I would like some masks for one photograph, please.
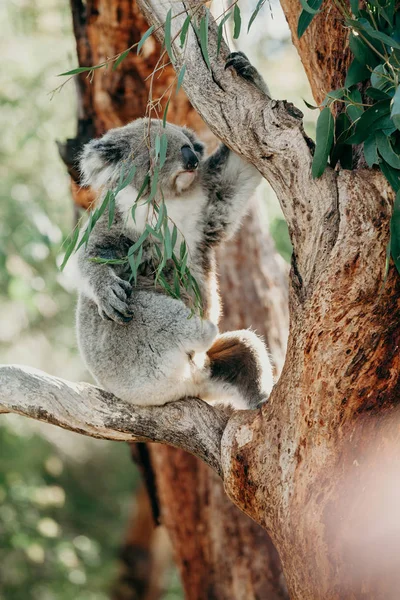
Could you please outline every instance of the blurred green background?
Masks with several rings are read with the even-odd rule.
[[[56,265],[63,239],[72,229],[74,217],[69,188],[69,178],[59,158],[55,141],[75,136],[75,93],[73,81],[52,97],[51,91],[59,85],[58,73],[76,66],[75,47],[68,4],[58,0],[10,0],[0,4],[2,67],[0,77],[1,134],[0,157],[0,362],[28,364],[67,379],[90,380],[78,357],[74,331],[74,312],[75,296],[68,276],[59,272]],[[0,600],[104,600],[118,571],[116,559],[132,507],[138,476],[126,445],[89,439],[15,416],[0,416]],[[306,113],[306,127],[312,135],[314,114],[304,107],[301,97],[312,100],[298,57],[290,44],[288,30],[278,6],[273,5],[272,11],[266,6],[253,26],[251,36],[242,35],[238,44],[265,74],[274,96],[290,99]],[[289,261],[290,249],[286,226],[272,192],[265,189],[272,233],[281,254]],[[182,598],[176,575],[172,572],[166,600]],[[242,10],[249,15],[256,2],[241,2]]]

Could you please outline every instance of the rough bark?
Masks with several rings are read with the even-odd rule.
[[[174,543],[174,554],[181,573],[186,597],[194,599],[207,598],[212,589],[215,598],[281,598],[285,595],[279,560],[267,534],[231,504],[223,492],[222,485],[207,467],[185,452],[170,448],[152,445],[151,452],[156,469],[156,482],[161,503],[162,519]],[[287,274],[273,247],[266,221],[260,222],[256,204],[246,219],[238,237],[224,248],[219,259],[225,318],[221,327],[228,329],[251,326],[264,335],[274,358],[277,371],[282,367],[287,336]],[[67,165],[73,165],[77,147],[89,137],[102,134],[107,128],[121,125],[145,114],[150,84],[149,78],[160,56],[160,46],[150,37],[139,58],[133,50],[114,72],[111,68],[94,71],[93,85],[84,74],[79,76],[80,114],[77,140],[69,140],[71,153],[63,152]],[[79,62],[80,66],[94,65],[117,54],[139,40],[148,27],[134,2],[115,0],[111,3],[98,0],[84,4],[74,0],[72,6]],[[178,96],[172,95],[167,120],[193,127],[207,142],[212,136],[181,90]],[[153,79],[152,98],[160,98],[175,76],[172,65],[168,65]],[[85,207],[93,200],[89,190],[74,185],[74,200]],[[192,494],[200,479],[201,493]],[[256,551],[260,557],[258,561],[249,559]],[[71,176],[77,180],[78,174],[70,168]],[[159,109],[160,115],[165,105],[166,96]],[[174,484],[179,477],[179,494]],[[232,539],[239,540],[240,544],[232,544]]]
[[[321,14],[315,16],[300,40],[297,34],[297,25],[299,16],[302,10],[301,4],[296,0],[280,0],[281,5],[287,19],[292,36],[293,43],[297,49],[310,84],[315,101],[321,104],[327,92],[343,87],[346,73],[351,60],[351,54],[348,43],[348,29],[344,27],[342,18],[339,11],[333,3],[325,3]]]

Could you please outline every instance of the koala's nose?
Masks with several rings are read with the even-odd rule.
[[[188,170],[193,170],[197,169],[199,162],[197,155],[194,152],[190,147],[185,145],[181,149],[181,151],[183,159],[183,164],[185,169]]]

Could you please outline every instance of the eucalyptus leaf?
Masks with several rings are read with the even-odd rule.
[[[183,48],[185,44],[186,39],[188,30],[191,20],[191,16],[189,13],[185,19],[185,20],[180,33],[180,44],[181,48]]]
[[[167,153],[168,141],[167,135],[168,134],[164,133],[161,135],[160,142],[160,150],[159,163],[160,169],[162,168],[165,163]]]
[[[137,54],[139,54],[143,46],[146,41],[154,31],[154,25],[152,25],[143,35],[138,44],[137,49]]]
[[[209,12],[206,8],[205,14],[202,18],[200,22],[199,34],[200,40],[200,46],[203,57],[209,70],[211,69],[210,61],[208,51],[208,34],[209,16]],[[183,65],[180,74],[182,73],[182,69],[184,69],[185,65]],[[183,71],[182,80],[185,72],[186,71]]]
[[[170,97],[167,102],[164,110],[162,122],[163,122],[163,128],[165,128],[166,127],[167,117],[170,101]]]
[[[354,58],[350,65],[346,76],[345,83],[345,87],[348,88],[358,83],[369,79],[371,72],[366,65],[362,64],[355,58]]]
[[[249,21],[248,26],[247,33],[248,33],[261,8],[265,4],[266,0],[258,0],[256,7],[251,16]]]
[[[390,235],[391,254],[396,267],[398,272],[400,273],[400,191],[398,191],[396,195],[393,210],[390,226]]]
[[[99,64],[101,65],[97,65],[88,67],[79,67],[63,73],[62,73],[57,76],[68,76],[92,71],[100,68],[104,66],[103,64]]]
[[[217,40],[217,57],[219,56],[221,44],[222,43],[223,31],[223,27],[226,21],[227,21],[232,14],[230,10],[223,18],[218,25]]]
[[[235,4],[234,9],[233,20],[234,18],[234,28],[233,39],[238,39],[241,29],[241,12],[238,4]]]
[[[172,63],[174,63],[174,57],[172,52],[171,35],[171,25],[172,13],[172,9],[170,8],[167,13],[165,22],[164,31],[164,41],[165,47]]]
[[[115,61],[112,70],[115,71],[123,60],[124,60],[129,53],[130,51],[130,49],[128,49],[126,50],[120,54],[120,55]]]
[[[368,166],[371,167],[374,165],[379,163],[379,158],[377,150],[377,146],[375,138],[375,135],[370,135],[364,142],[363,148],[364,154],[365,159]]]
[[[396,193],[400,190],[400,170],[395,169],[389,165],[382,159],[379,164],[381,170],[387,180]]]
[[[389,138],[381,131],[377,131],[375,135],[378,151],[382,157],[389,165],[395,169],[400,169],[400,157],[393,149]]]
[[[180,70],[178,77],[176,89],[176,93],[178,93],[183,81],[184,76],[186,71],[186,66],[187,65],[183,64]]]
[[[297,34],[299,39],[300,39],[310,24],[315,15],[311,14],[303,9],[299,17],[297,29]],[[308,5],[310,8],[317,10],[322,6],[324,0],[309,0]]]
[[[68,239],[68,245],[60,268],[61,272],[65,267],[76,245],[78,239],[79,233],[79,228],[77,225],[74,230]]]
[[[333,143],[334,135],[334,119],[330,109],[326,106],[321,112],[317,120],[316,133],[316,146],[312,164],[312,174],[313,178],[317,178],[322,175],[328,162],[329,154]]]
[[[317,14],[321,12],[319,9],[312,8],[308,3],[307,0],[299,0],[301,5],[304,10],[305,11],[311,15],[315,16]]]
[[[347,141],[347,143],[355,144],[359,144],[366,140],[372,132],[376,129],[375,125],[377,121],[383,117],[389,116],[389,110],[390,100],[381,100],[376,103],[366,110],[357,121],[355,132]]]
[[[394,124],[399,131],[400,129],[400,84],[397,88],[394,96],[391,103],[391,110],[390,114]]]

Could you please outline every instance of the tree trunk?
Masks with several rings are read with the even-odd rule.
[[[165,446],[151,445],[150,450],[155,472],[162,519],[168,530],[173,544],[175,559],[180,571],[186,598],[192,600],[209,599],[245,599],[260,598],[271,600],[287,597],[279,559],[267,533],[236,508],[225,495],[222,484],[216,475],[196,458],[182,451]],[[288,328],[287,305],[287,279],[285,266],[273,247],[266,221],[261,219],[256,201],[248,215],[238,236],[220,252],[219,267],[224,308],[223,329],[236,329],[251,326],[265,336],[279,373],[283,363]],[[115,71],[110,68],[95,71],[92,84],[85,74],[80,76],[78,88],[80,109],[77,140],[69,143],[73,152],[90,137],[99,135],[109,128],[122,125],[145,114],[149,91],[149,78],[160,55],[160,48],[151,37],[145,44],[141,56],[131,51]],[[148,27],[135,2],[94,0],[85,4],[72,0],[72,8],[79,63],[80,67],[94,65],[121,52],[139,40]],[[172,96],[167,120],[192,127],[207,141],[211,139],[210,133],[181,90],[177,97]],[[176,75],[170,64],[153,80],[153,98],[160,97]],[[87,191],[76,186],[74,195],[77,202],[86,206],[92,200]],[[74,164],[73,156],[67,156],[66,163]],[[122,572],[123,588],[127,569]]]
[[[379,172],[360,168],[353,172],[328,168],[318,181],[311,178],[312,147],[302,128],[301,113],[286,103],[268,99],[244,81],[224,70],[225,47],[216,59],[217,29],[210,25],[208,51],[212,65],[212,74],[203,60],[195,34],[189,37],[184,56],[176,44],[173,49],[177,70],[186,62],[185,91],[213,132],[254,163],[275,189],[288,224],[294,248],[290,287],[291,324],[285,366],[269,401],[260,411],[236,412],[229,421],[222,437],[222,464],[226,492],[238,506],[269,531],[281,557],[291,599],[398,598],[400,575],[398,567],[400,519],[398,515],[400,466],[399,387],[400,281],[392,263],[385,279],[385,261],[394,193]],[[329,49],[326,72],[313,78],[313,91],[318,100],[321,89],[333,88],[333,75],[344,77],[336,60],[343,48],[343,33],[337,29],[332,11],[323,27],[324,35],[312,44],[298,44],[304,63],[312,64],[312,58],[324,43]],[[152,23],[161,24],[170,5],[176,14],[186,3],[161,5],[145,0],[138,1]],[[322,14],[310,28],[309,37],[322,26]],[[294,7],[293,2],[285,6],[292,28]],[[178,16],[173,22],[172,37],[181,25]]]

